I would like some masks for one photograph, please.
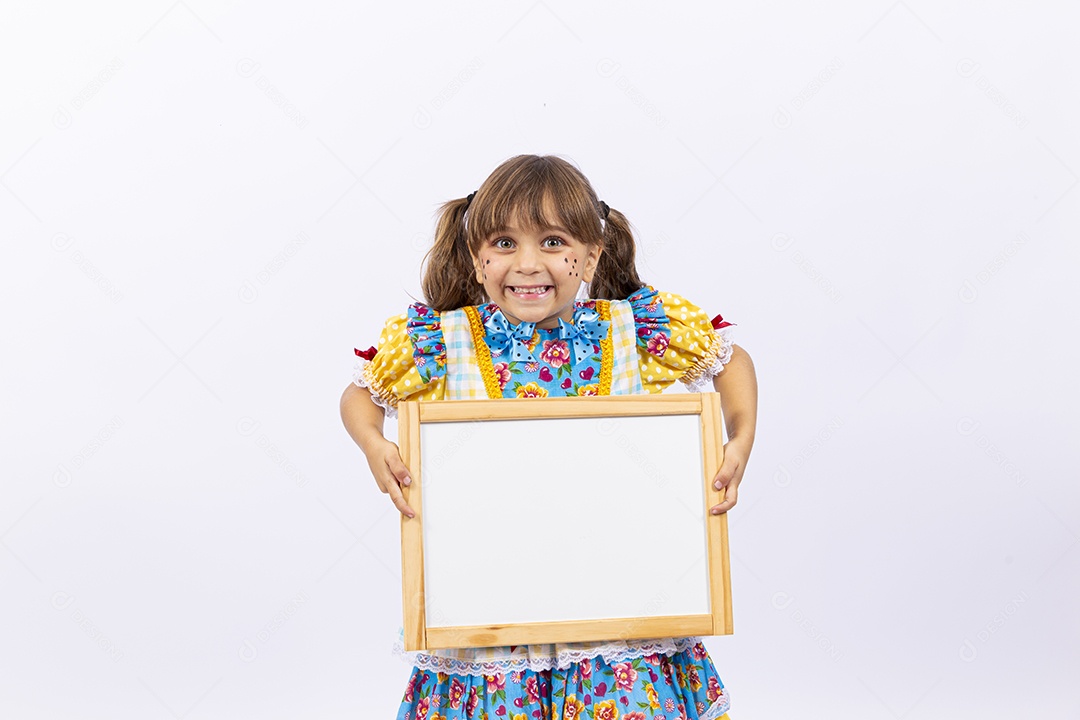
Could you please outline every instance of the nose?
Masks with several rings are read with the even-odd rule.
[[[515,262],[514,269],[523,274],[534,274],[542,271],[542,255],[539,248],[534,247],[530,244],[525,244],[514,254]]]

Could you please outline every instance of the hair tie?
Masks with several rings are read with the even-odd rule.
[[[475,190],[474,192],[470,193],[466,198],[466,209],[470,205],[473,199],[476,194]]]
[[[599,205],[602,212],[602,216],[607,221],[610,210],[610,207],[604,201],[600,201]]]

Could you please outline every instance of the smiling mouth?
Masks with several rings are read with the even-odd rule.
[[[549,285],[539,285],[537,286],[508,286],[507,288],[512,294],[527,297],[537,297],[547,294],[554,287]]]

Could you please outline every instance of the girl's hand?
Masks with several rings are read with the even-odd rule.
[[[415,517],[415,512],[408,506],[403,496],[402,487],[412,484],[407,469],[401,458],[398,445],[382,437],[366,455],[372,474],[380,490],[384,493],[389,494],[394,505],[403,514],[410,518]]]
[[[724,458],[722,466],[714,480],[714,488],[719,489],[725,489],[724,500],[710,509],[710,513],[714,515],[725,513],[736,504],[738,487],[742,479],[749,454],[743,443],[735,439],[728,442],[724,447]]]

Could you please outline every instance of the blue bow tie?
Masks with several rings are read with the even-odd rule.
[[[580,364],[593,354],[593,344],[598,344],[607,334],[611,321],[600,321],[597,311],[589,309],[583,309],[576,319],[576,324],[571,324],[559,319],[559,334],[562,339],[572,341],[575,355],[575,363]]]
[[[485,327],[491,338],[490,344],[495,356],[500,356],[508,350],[510,351],[510,359],[517,361],[536,362],[526,344],[533,336],[536,323],[522,322],[516,326],[512,326],[500,310],[495,310],[485,323]]]

